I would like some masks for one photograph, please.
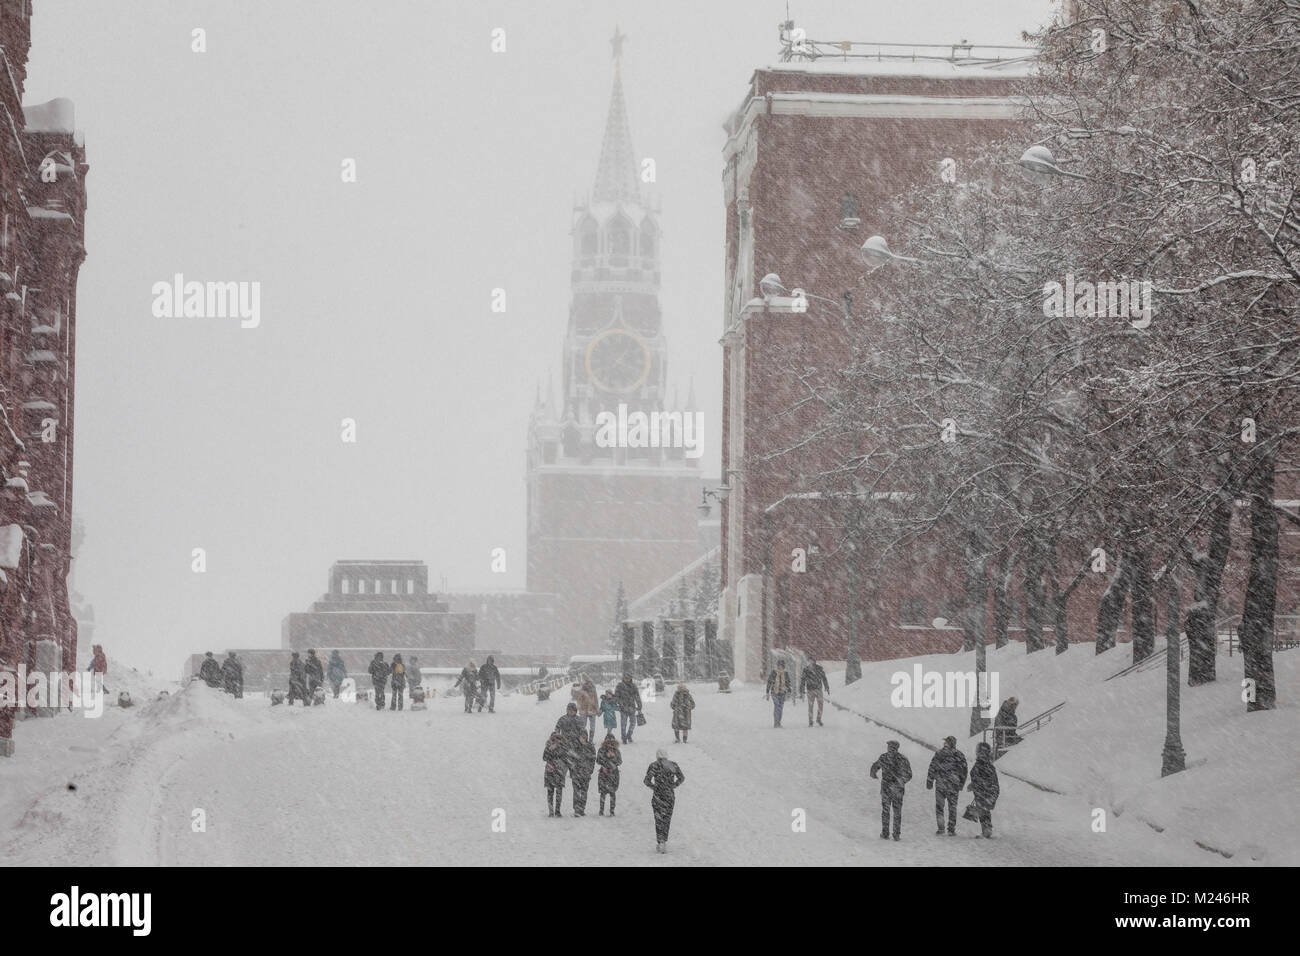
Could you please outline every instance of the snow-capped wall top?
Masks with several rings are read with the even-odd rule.
[[[75,107],[72,100],[65,98],[56,98],[47,102],[30,106],[25,106],[23,110],[26,130],[30,132],[53,132],[75,134]]]
[[[772,72],[786,72],[851,75],[912,76],[932,78],[979,77],[1026,77],[1032,75],[1036,67],[1035,59],[1017,57],[995,62],[962,62],[960,58],[955,61],[944,58],[928,59],[895,58],[879,59],[824,56],[813,60],[795,60],[771,64],[763,69]]]

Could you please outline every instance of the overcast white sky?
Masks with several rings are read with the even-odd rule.
[[[337,558],[422,558],[455,589],[524,586],[524,442],[535,382],[558,370],[568,304],[569,224],[574,194],[590,189],[613,75],[608,40],[617,23],[627,35],[623,71],[635,149],[656,160],[664,230],[663,303],[671,377],[684,393],[693,375],[706,420],[706,474],[717,474],[722,270],[721,122],[739,103],[752,69],[775,60],[786,0],[616,2],[359,0],[36,0],[26,103],[73,98],[89,152],[87,254],[79,282],[75,505],[87,528],[75,584],[96,608],[96,639],[117,659],[173,676],[191,651],[279,644],[280,620],[318,597]],[[1012,43],[1051,13],[1052,0],[796,0],[790,15],[815,38],[892,42]],[[178,272],[191,279],[262,282],[262,326],[245,331],[235,319],[156,319],[150,287]],[[359,183],[340,182],[342,158],[357,158]],[[358,420],[358,443],[339,441],[344,416]],[[507,314],[490,313],[490,290],[508,291]],[[489,570],[494,547],[507,548],[508,574]],[[207,30],[208,53],[189,51],[194,27]],[[489,52],[494,27],[507,30],[507,53]],[[207,549],[207,574],[190,571],[194,547]]]

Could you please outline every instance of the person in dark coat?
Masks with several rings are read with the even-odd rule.
[[[466,667],[462,669],[454,686],[462,689],[464,700],[464,712],[468,714],[472,713],[473,704],[478,695],[478,685],[479,677],[478,670],[474,662],[470,661]]]
[[[92,673],[92,675],[96,675],[102,679],[106,675],[107,669],[107,660],[101,644],[96,644],[92,646],[92,657],[89,669]]]
[[[377,651],[369,666],[369,671],[374,689],[377,710],[384,710],[384,694],[390,671],[389,665],[384,661],[382,652]]]
[[[590,782],[595,770],[597,755],[594,747],[585,730],[580,732],[577,747],[571,751],[569,757],[573,791],[573,808],[575,816],[584,816]]]
[[[390,668],[390,676],[392,697],[389,710],[403,710],[403,695],[406,685],[406,671],[400,653],[395,653]]]
[[[955,835],[956,813],[958,797],[966,780],[967,770],[966,758],[956,747],[956,737],[947,736],[942,748],[936,752],[930,763],[927,775],[927,789],[935,789],[936,835],[944,834],[944,816],[945,804],[947,809],[947,834]]]
[[[684,775],[676,763],[668,759],[667,751],[660,748],[657,752],[657,759],[649,765],[643,783],[652,789],[651,805],[654,817],[657,842],[657,852],[665,854],[675,802],[675,789],[684,782]]]
[[[994,765],[992,749],[989,744],[982,742],[976,745],[976,760],[970,772],[970,784],[967,789],[974,794],[974,813],[981,826],[981,835],[985,838],[992,838],[992,811],[999,797],[1000,789],[998,775]]]
[[[304,665],[297,652],[292,652],[289,667],[289,686],[287,698],[287,704],[291,707],[295,697],[302,700],[304,707],[311,705],[308,697]]]
[[[998,754],[1004,752],[1011,746],[1020,742],[1021,738],[1016,731],[1018,720],[1016,713],[1018,705],[1018,699],[1010,696],[1001,706],[994,720],[994,736]]]
[[[830,690],[829,682],[825,670],[814,659],[803,670],[800,683],[800,692],[807,695],[809,727],[813,726],[814,718],[814,702],[816,702],[816,722],[818,726],[824,726],[822,720],[824,704],[823,690],[828,695]]]
[[[227,659],[221,664],[224,689],[237,699],[242,699],[243,675],[243,668],[234,651],[229,651]]]
[[[604,815],[605,797],[609,796],[609,816],[615,815],[615,806],[620,774],[619,767],[622,761],[619,745],[611,730],[607,733],[595,759],[600,768],[598,778],[599,803],[600,803],[599,815]]]
[[[870,778],[877,779],[878,772],[881,783],[882,829],[881,838],[889,838],[892,810],[892,835],[894,840],[899,840],[901,835],[902,806],[905,786],[912,776],[910,761],[899,751],[900,743],[894,739],[887,742],[887,750],[870,767]]]
[[[487,701],[489,713],[494,713],[496,691],[501,688],[501,679],[499,670],[495,664],[493,656],[489,655],[484,664],[479,670],[480,692],[480,701],[479,708],[481,712],[483,703]]]
[[[346,666],[338,650],[333,650],[327,666],[327,676],[333,691],[333,697],[337,699],[340,695],[342,683],[347,677]]]
[[[636,715],[642,711],[642,701],[639,691],[630,673],[625,673],[622,680],[615,688],[615,700],[620,710],[620,732],[623,745],[632,742],[634,732],[636,725]]]
[[[548,817],[562,817],[561,806],[562,794],[567,766],[567,748],[562,734],[556,731],[549,738],[543,752],[544,768],[544,785],[547,791],[548,807]]]
[[[584,721],[578,716],[576,703],[571,702],[567,705],[566,713],[557,720],[555,731],[562,734],[568,748],[573,749],[577,748],[579,737],[584,729]]]
[[[773,701],[774,728],[780,728],[785,698],[792,691],[792,682],[786,669],[784,659],[779,659],[775,668],[769,675],[766,686],[765,696]]]
[[[695,702],[686,685],[682,683],[678,687],[670,703],[673,715],[672,720],[672,728],[677,742],[686,742],[692,723],[691,713],[695,706]]]
[[[316,690],[324,683],[324,669],[322,663],[315,653],[314,649],[308,649],[307,658],[304,663],[304,670],[307,682],[308,700],[310,704]]]
[[[206,652],[205,657],[200,667],[199,676],[208,686],[216,688],[222,685],[221,669],[212,652]]]

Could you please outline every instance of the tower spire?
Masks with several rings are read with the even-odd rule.
[[[617,28],[611,42],[615,64],[615,74],[598,168],[592,197],[594,202],[641,202],[635,160],[621,81],[622,46],[627,37]]]

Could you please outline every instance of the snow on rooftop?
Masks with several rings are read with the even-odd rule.
[[[23,107],[25,129],[29,132],[75,134],[75,108],[72,100],[65,98],[56,98],[44,103]]]
[[[926,52],[918,49],[916,59],[895,53],[884,53],[880,59],[858,56],[845,57],[824,56],[811,60],[796,60],[776,63],[760,68],[765,71],[776,72],[830,74],[872,76],[911,76],[929,78],[988,78],[1018,78],[1032,76],[1036,69],[1036,59],[1009,51],[1005,59],[993,62],[977,59],[922,58]]]

